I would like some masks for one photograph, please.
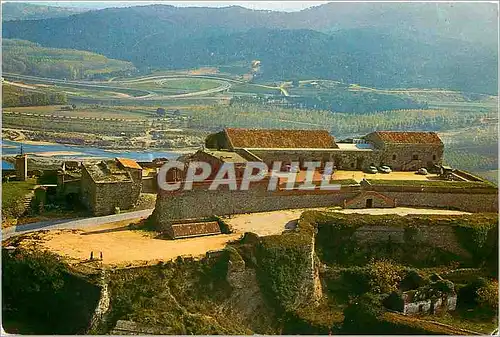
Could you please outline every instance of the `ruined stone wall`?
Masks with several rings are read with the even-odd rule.
[[[146,177],[142,179],[142,188],[141,192],[144,193],[149,193],[156,194],[158,191],[157,176],[156,175],[152,176]]]
[[[119,207],[122,210],[132,208],[138,199],[141,191],[140,183],[133,181],[126,181],[124,182],[117,182],[97,183],[95,189],[95,203],[93,207],[93,211],[94,215],[104,215],[113,214],[115,211],[115,207]]]
[[[461,256],[470,257],[470,253],[465,250],[460,244],[456,235],[453,227],[449,225],[434,225],[430,226],[424,225],[420,225],[413,230],[417,231],[412,235],[412,240],[430,245]],[[405,243],[405,227],[375,226],[363,226],[355,230],[355,238],[361,243],[375,243],[387,241],[398,243]]]
[[[217,215],[225,215],[290,209],[335,206],[342,206],[345,198],[350,198],[358,193],[359,187],[344,187],[339,191],[322,191],[318,190],[300,191],[295,190],[291,191],[267,191],[267,182],[253,184],[248,191],[229,191],[226,186],[214,191],[209,191],[207,186],[198,185],[190,191],[180,191],[173,193],[162,191],[158,194],[154,214],[158,227],[166,229],[171,221],[180,219],[201,218]]]
[[[96,194],[95,184],[84,166],[82,169],[82,174],[80,184],[80,199],[82,204],[89,210],[94,214],[94,210]]]

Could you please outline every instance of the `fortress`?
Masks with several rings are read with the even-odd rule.
[[[215,173],[225,163],[233,163],[236,168],[237,185],[241,183],[242,171],[248,162],[264,162],[270,167],[279,160],[284,166],[297,161],[302,171],[307,161],[321,161],[320,171],[326,162],[333,162],[336,169],[330,182],[342,185],[341,190],[301,190],[297,188],[285,188],[285,181],[280,181],[276,190],[268,191],[269,176],[252,183],[247,191],[231,190],[226,186],[221,186],[216,190],[207,189],[214,177],[210,175],[205,181],[194,182],[191,190],[165,191],[159,189],[153,217],[158,229],[171,230],[173,224],[186,223],[215,216],[299,208],[329,207],[360,208],[396,207],[400,206],[455,209],[472,212],[498,212],[498,188],[462,170],[452,170],[442,166],[444,145],[435,132],[403,132],[381,131],[371,133],[361,138],[338,142],[325,130],[256,130],[227,128],[206,138],[205,148],[184,159],[186,166],[191,161],[203,161],[209,163]],[[378,167],[384,165],[391,166],[393,173],[363,174],[363,170],[370,165]],[[184,181],[187,170],[169,170],[166,181]],[[424,176],[415,175],[414,171],[425,167],[431,174]]]

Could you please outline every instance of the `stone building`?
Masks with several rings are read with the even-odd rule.
[[[288,209],[341,206],[347,208],[415,207],[455,209],[470,212],[498,212],[498,189],[476,177],[457,170],[456,175],[469,184],[466,189],[454,181],[416,180],[407,179],[405,184],[400,184],[389,175],[387,180],[381,179],[370,181],[365,179],[358,183],[344,181],[340,190],[302,190],[296,186],[290,189],[281,179],[276,190],[268,190],[270,176],[265,174],[262,180],[253,182],[248,190],[232,190],[226,185],[221,185],[215,190],[209,190],[213,176],[193,183],[192,189],[171,191],[159,190],[153,215],[158,229],[170,229],[173,222],[188,219],[202,219],[207,217]],[[211,164],[214,174],[224,163],[236,163],[237,172],[237,186],[241,181],[241,170],[251,161],[265,162],[270,168],[275,160],[287,163],[294,161],[303,162],[316,160],[333,161],[337,168],[352,170],[361,169],[367,165],[392,165],[393,169],[412,170],[423,166],[439,164],[442,159],[443,145],[436,133],[416,132],[377,132],[360,139],[347,142],[336,142],[327,131],[301,130],[260,130],[227,129],[206,138],[207,148],[182,159],[186,165],[183,170],[170,169],[167,173],[167,182],[183,181],[188,161],[201,161]]]
[[[435,132],[405,132],[383,131],[378,131],[369,134],[364,137],[365,140],[373,145],[376,150],[380,153],[379,158],[380,163],[391,167],[395,170],[403,171],[416,170],[422,167],[431,168],[437,165],[441,165],[444,151],[444,144]]]
[[[325,130],[289,130],[267,129],[245,129],[227,128],[220,132],[208,136],[205,143],[206,147],[210,149],[223,150],[237,153],[242,157],[250,161],[263,161],[270,167],[274,161],[281,161],[284,165],[289,164],[294,161],[299,162],[302,167],[305,161],[319,161],[326,162],[332,160],[332,150],[339,149],[333,137]]]
[[[119,158],[111,160],[82,164],[81,185],[81,202],[95,215],[102,215],[113,214],[118,207],[120,210],[132,208],[137,201],[141,192],[142,186],[142,169],[134,160]]]
[[[236,153],[244,159],[250,161],[261,161],[270,166],[277,161],[281,161],[284,165],[299,161],[301,168],[306,161],[333,162],[337,169],[350,170],[362,170],[371,165],[378,166],[387,165],[398,171],[416,170],[422,167],[431,168],[442,163],[444,145],[436,133],[432,132],[407,132],[379,131],[371,133],[355,141],[345,142],[338,142],[325,130],[283,130],[261,129],[243,129],[227,128],[222,131],[208,136],[204,145],[209,149]]]

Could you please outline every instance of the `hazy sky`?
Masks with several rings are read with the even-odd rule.
[[[298,11],[310,7],[327,3],[330,1],[143,1],[131,1],[129,2],[121,1],[40,1],[14,1],[17,2],[26,2],[46,5],[66,7],[71,7],[90,8],[97,9],[111,7],[125,7],[139,5],[146,5],[156,3],[186,7],[194,6],[201,7],[225,7],[233,5],[237,5],[252,9],[267,10],[290,11]]]

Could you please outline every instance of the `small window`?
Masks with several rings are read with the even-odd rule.
[[[434,162],[435,161],[437,157],[436,156],[434,153],[433,158]]]
[[[354,168],[355,164],[353,163],[351,163],[350,167],[351,165],[351,168]]]
[[[415,154],[412,156],[412,160],[418,160],[419,158],[419,156]]]
[[[392,157],[392,160],[396,160],[396,156],[395,153]]]

